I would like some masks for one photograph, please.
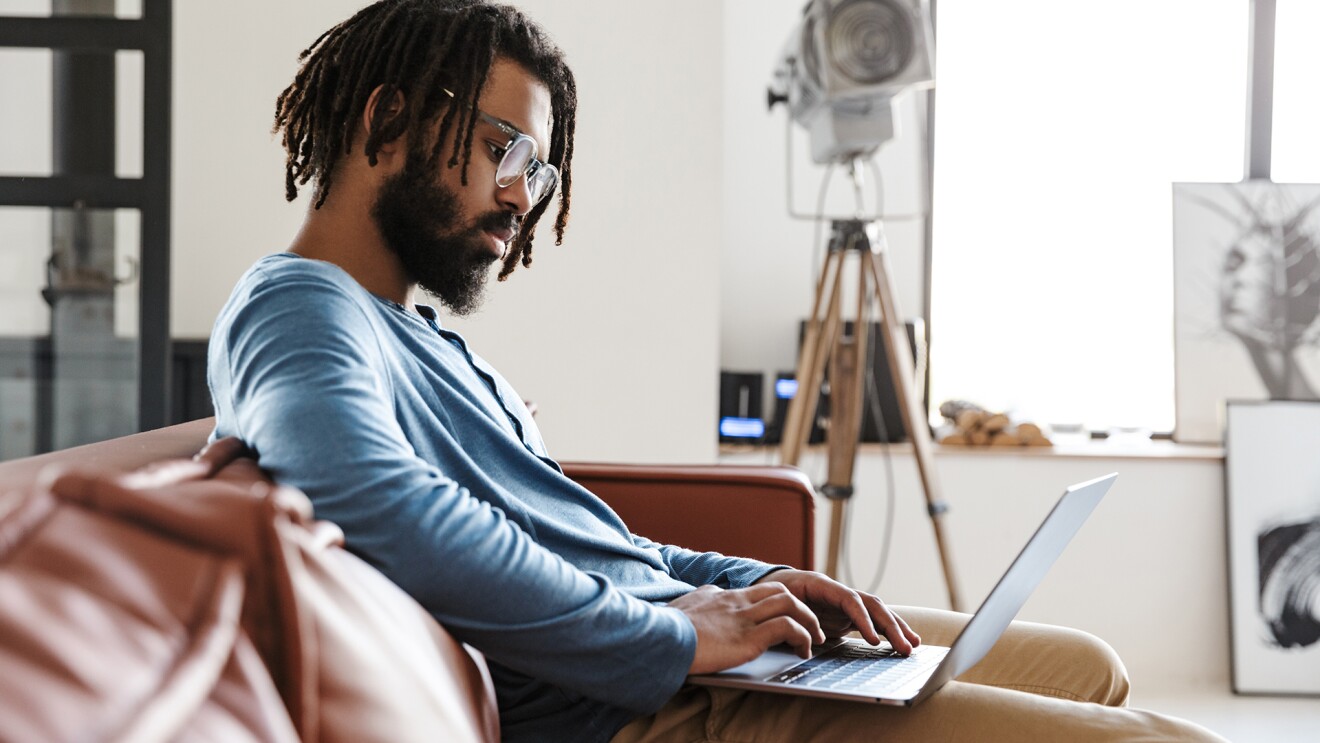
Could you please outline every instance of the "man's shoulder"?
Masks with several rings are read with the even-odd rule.
[[[285,252],[264,256],[253,264],[240,280],[239,287],[262,287],[270,285],[288,286],[302,284],[334,287],[354,295],[365,295],[365,290],[342,268],[334,264]]]
[[[373,297],[345,271],[334,264],[286,253],[264,256],[253,264],[239,280],[218,318],[212,334],[231,335],[237,332],[271,332],[275,329],[290,327],[294,333],[311,332],[323,326],[338,326],[361,332],[370,331]]]
[[[310,310],[320,307],[326,309],[337,306],[345,308],[353,306],[363,310],[373,303],[372,297],[356,280],[340,267],[328,262],[303,257],[290,253],[278,253],[263,257],[253,264],[238,281],[229,300],[229,309],[250,308],[255,304],[263,307],[288,305]]]

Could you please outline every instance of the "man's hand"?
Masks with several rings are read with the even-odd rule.
[[[773,645],[788,643],[804,658],[809,658],[811,645],[826,639],[815,615],[782,584],[766,580],[746,589],[724,590],[711,586],[703,586],[672,601],[669,605],[684,612],[697,630],[697,650],[689,672],[695,674],[718,672],[750,661]]]
[[[759,580],[756,585],[780,584],[809,607],[817,618],[826,636],[836,638],[855,630],[870,644],[878,644],[882,637],[887,638],[894,649],[904,655],[910,654],[913,648],[920,644],[920,637],[896,614],[889,610],[878,597],[849,588],[821,573],[789,569],[783,569],[768,574]]]

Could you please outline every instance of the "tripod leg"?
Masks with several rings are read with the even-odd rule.
[[[942,512],[948,508],[940,494],[933,465],[932,450],[928,421],[913,388],[914,364],[905,328],[899,320],[894,299],[894,289],[885,253],[867,251],[863,257],[864,269],[872,272],[881,309],[884,330],[881,334],[887,353],[891,376],[899,403],[900,413],[912,444],[925,495],[952,609],[960,612],[959,594],[951,560],[942,528]]]
[[[827,555],[826,574],[838,578],[838,562],[843,540],[846,501],[853,496],[856,455],[860,436],[864,394],[863,373],[869,323],[866,298],[869,274],[864,265],[859,265],[857,287],[857,303],[852,334],[841,333],[831,356],[830,374],[831,419],[828,446],[828,478],[822,492],[831,499],[831,525]]]
[[[812,316],[804,335],[796,376],[797,391],[790,403],[781,439],[781,463],[789,465],[797,465],[802,450],[810,436],[811,424],[817,410],[826,354],[838,331],[838,299],[842,273],[843,255],[841,251],[830,250],[818,281]]]

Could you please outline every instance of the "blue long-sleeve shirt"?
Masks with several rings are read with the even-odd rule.
[[[680,688],[695,653],[696,632],[684,614],[663,604],[702,584],[744,588],[777,566],[659,544],[632,534],[608,505],[561,474],[520,398],[502,377],[471,351],[459,335],[440,327],[431,308],[418,306],[421,316],[369,293],[338,267],[286,253],[262,258],[242,277],[214,325],[207,372],[217,417],[214,437],[237,435],[253,448],[274,479],[306,491],[319,517],[339,524],[349,547],[410,593],[457,638],[481,650],[489,659],[506,740],[608,740],[627,720],[660,708]]]

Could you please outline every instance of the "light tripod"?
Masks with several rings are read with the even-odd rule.
[[[781,463],[796,466],[812,429],[827,361],[830,373],[830,418],[827,437],[828,476],[820,492],[831,500],[832,509],[826,573],[837,578],[840,546],[846,528],[845,501],[854,494],[853,475],[861,429],[864,372],[872,306],[869,299],[874,293],[879,305],[883,342],[902,420],[912,443],[952,610],[960,610],[957,586],[940,519],[948,507],[940,497],[932,463],[931,440],[925,411],[913,388],[914,364],[905,327],[898,317],[884,236],[880,221],[832,220],[831,235],[824,266],[817,281],[812,315],[805,332],[796,374],[797,390],[789,406],[781,441]],[[856,310],[851,334],[846,333],[842,316],[844,267],[849,254],[858,257]]]

